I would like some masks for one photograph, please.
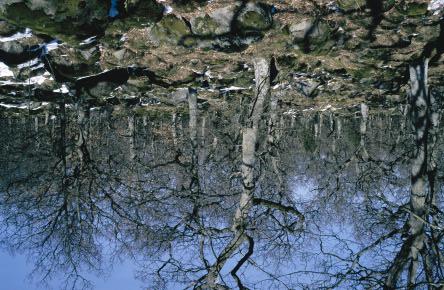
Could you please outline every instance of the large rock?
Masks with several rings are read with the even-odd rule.
[[[99,59],[100,53],[96,47],[87,48],[82,50],[70,47],[66,45],[60,45],[57,49],[50,51],[47,57],[51,64],[52,69],[57,74],[56,79],[60,81],[67,81],[72,79],[90,74],[98,73],[101,70],[97,63]]]
[[[248,2],[245,6],[241,11],[237,19],[236,18],[237,23],[237,27],[242,31],[261,31],[269,29],[272,25],[273,21],[272,16],[272,7],[266,4],[260,3]]]
[[[222,34],[229,33],[231,29],[231,22],[234,15],[234,11],[233,6],[230,6],[218,9],[211,13],[198,16],[191,19],[191,25],[193,33],[197,35],[218,35]]]
[[[423,16],[427,13],[429,5],[429,1],[423,0],[419,0],[411,1],[413,0],[408,0],[403,3],[403,5],[397,5],[396,7],[399,12],[409,17],[418,17]]]
[[[329,39],[331,35],[330,29],[326,23],[321,20],[317,20],[308,18],[306,18],[289,26],[289,31],[293,39],[294,43],[301,45],[306,45],[314,47],[318,47],[325,43]]]
[[[171,43],[176,44],[186,36],[192,33],[191,32],[188,26],[183,19],[176,16],[172,14],[162,17],[162,20],[158,22],[151,28],[150,35],[150,39],[155,42],[160,43]]]
[[[219,35],[232,32],[235,33],[242,33],[250,31],[261,31],[269,29],[272,25],[271,6],[261,3],[247,2],[244,6],[236,4],[217,9],[208,14],[201,14],[191,19],[191,25],[193,33],[197,35]]]

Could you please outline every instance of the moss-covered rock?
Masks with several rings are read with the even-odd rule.
[[[155,42],[162,43],[173,43],[177,44],[183,38],[191,33],[189,28],[183,19],[172,14],[166,16],[160,21],[155,24],[151,29],[150,34],[150,39]]]
[[[323,46],[327,44],[328,41],[332,35],[330,27],[322,20],[317,20],[308,18],[304,18],[297,22],[290,25],[289,30],[290,34],[293,38],[294,43],[304,48],[304,50],[310,51],[322,49]]]
[[[422,16],[426,14],[428,10],[428,3],[423,2],[419,1],[420,2],[412,2],[406,3],[403,5],[396,6],[399,12],[407,16],[411,17],[415,17]]]
[[[242,31],[263,31],[269,29],[272,25],[273,22],[271,12],[271,7],[265,4],[260,3],[249,2],[245,6],[240,12],[238,17],[236,20],[238,29]]]
[[[191,25],[193,33],[197,35],[216,35],[225,33],[229,32],[230,28],[228,23],[228,25],[223,25],[223,23],[218,23],[216,19],[207,14],[204,14],[206,15],[194,17],[191,21]]]
[[[192,31],[197,35],[211,36],[229,33],[242,33],[254,31],[263,31],[271,28],[272,24],[271,6],[261,3],[249,2],[244,5],[235,4],[219,8],[208,14],[203,14],[192,18],[191,21]]]

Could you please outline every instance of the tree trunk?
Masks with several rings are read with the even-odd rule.
[[[408,232],[408,236],[389,269],[385,284],[385,289],[396,289],[397,283],[406,264],[410,261],[408,272],[408,288],[412,290],[415,286],[419,263],[419,253],[423,250],[426,237],[424,231],[427,209],[428,208],[426,203],[428,196],[426,187],[427,181],[427,166],[428,136],[432,114],[430,112],[430,100],[427,85],[428,58],[409,66],[410,80],[411,89],[410,94],[412,110],[412,119],[415,135],[416,152],[411,164],[411,192],[409,209],[410,215],[407,222]]]
[[[232,239],[219,255],[216,262],[209,269],[206,279],[209,287],[212,289],[216,289],[216,281],[221,270],[227,261],[240,247],[247,238],[248,215],[253,203],[255,185],[254,172],[254,168],[256,160],[256,149],[259,125],[264,109],[265,103],[270,93],[270,60],[261,57],[254,59],[255,75],[256,82],[255,95],[246,128],[242,129],[242,177],[243,189],[237,209],[234,216],[231,229],[234,235]]]

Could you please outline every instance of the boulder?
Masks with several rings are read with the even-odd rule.
[[[197,35],[220,35],[232,32],[238,33],[242,33],[250,31],[263,31],[269,29],[272,25],[272,21],[271,6],[261,3],[249,2],[242,6],[237,4],[231,5],[217,9],[208,14],[201,14],[191,19],[191,25],[193,33]],[[236,31],[232,31],[233,28]]]
[[[66,45],[60,45],[57,49],[50,51],[47,57],[51,65],[52,70],[56,73],[56,78],[60,81],[66,81],[86,75],[97,73],[99,72],[100,68],[97,64],[100,54],[97,48],[95,47],[82,50],[70,47]]]
[[[167,103],[170,103],[174,105],[177,105],[181,103],[185,103],[188,101],[188,97],[190,94],[190,88],[178,88],[178,89],[170,94]]]
[[[268,29],[272,27],[273,22],[272,13],[272,7],[266,4],[260,3],[248,2],[245,6],[240,12],[238,17],[236,20],[237,24],[237,28],[242,31],[263,31]]]
[[[173,14],[171,14],[164,17],[151,28],[150,33],[150,40],[159,43],[170,43],[177,44],[181,39],[187,35],[192,34],[188,26],[185,21],[181,18]]]
[[[210,15],[206,14],[202,16],[198,16],[191,19],[192,32],[197,35],[203,35],[201,36],[211,35],[211,36],[223,34],[230,32],[230,25],[231,19],[234,14],[234,12],[225,7],[226,8],[219,9],[214,12]],[[228,13],[222,13],[222,11],[226,11]]]
[[[331,34],[330,29],[326,23],[321,20],[317,20],[308,18],[306,18],[289,26],[289,31],[293,39],[294,43],[307,45],[314,46],[319,46],[326,42],[329,38]]]
[[[408,0],[403,3],[403,5],[396,5],[397,10],[402,14],[407,16],[410,17],[420,17],[425,15],[428,11],[429,5],[429,1],[423,0],[418,0],[412,1],[414,0]]]

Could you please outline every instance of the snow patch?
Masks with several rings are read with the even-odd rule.
[[[46,77],[50,74],[49,73],[45,73],[45,74],[38,76],[32,77],[25,81],[25,83],[30,84],[36,84],[40,85],[44,83],[47,80],[52,80],[52,77]]]
[[[17,68],[21,69],[30,67],[35,65],[40,61],[38,60],[40,59],[36,58],[34,59],[33,59],[24,63],[18,65]]]
[[[221,92],[227,92],[234,91],[247,90],[248,88],[239,87],[235,86],[231,86],[229,87],[220,89]]]
[[[283,112],[283,115],[288,115],[293,117],[297,115],[297,111],[294,109],[292,108],[287,111]]]
[[[14,73],[10,70],[8,66],[2,62],[0,62],[0,77],[14,77]]]
[[[25,38],[28,38],[32,36],[32,33],[31,29],[27,28],[24,33],[20,32],[17,33],[11,36],[7,37],[2,37],[0,38],[0,42],[6,42],[13,41]]]
[[[125,42],[128,38],[127,34],[125,34],[127,33],[123,34],[119,41],[121,42]]]
[[[0,107],[2,107],[8,109],[14,108],[19,109],[27,109],[28,107],[29,106],[25,105],[20,104],[22,105],[10,104],[0,103]]]
[[[69,89],[67,88],[65,84],[63,84],[60,89],[57,89],[53,90],[53,92],[65,94],[69,93]]]
[[[167,5],[165,5],[163,13],[165,15],[171,14],[173,12],[173,8],[171,6]]]
[[[58,48],[59,44],[55,39],[54,41],[52,41],[48,43],[45,45],[46,49],[46,53],[47,52],[54,50]]]
[[[428,6],[428,10],[432,12],[434,15],[439,14],[440,11],[444,9],[444,0],[431,0]]]
[[[96,41],[96,37],[98,36],[94,36],[90,37],[86,39],[79,43],[81,44],[78,44],[82,46],[84,45],[88,45]]]
[[[319,111],[323,111],[330,110],[334,111],[339,109],[337,108],[336,108],[329,104],[329,105],[326,106]]]

